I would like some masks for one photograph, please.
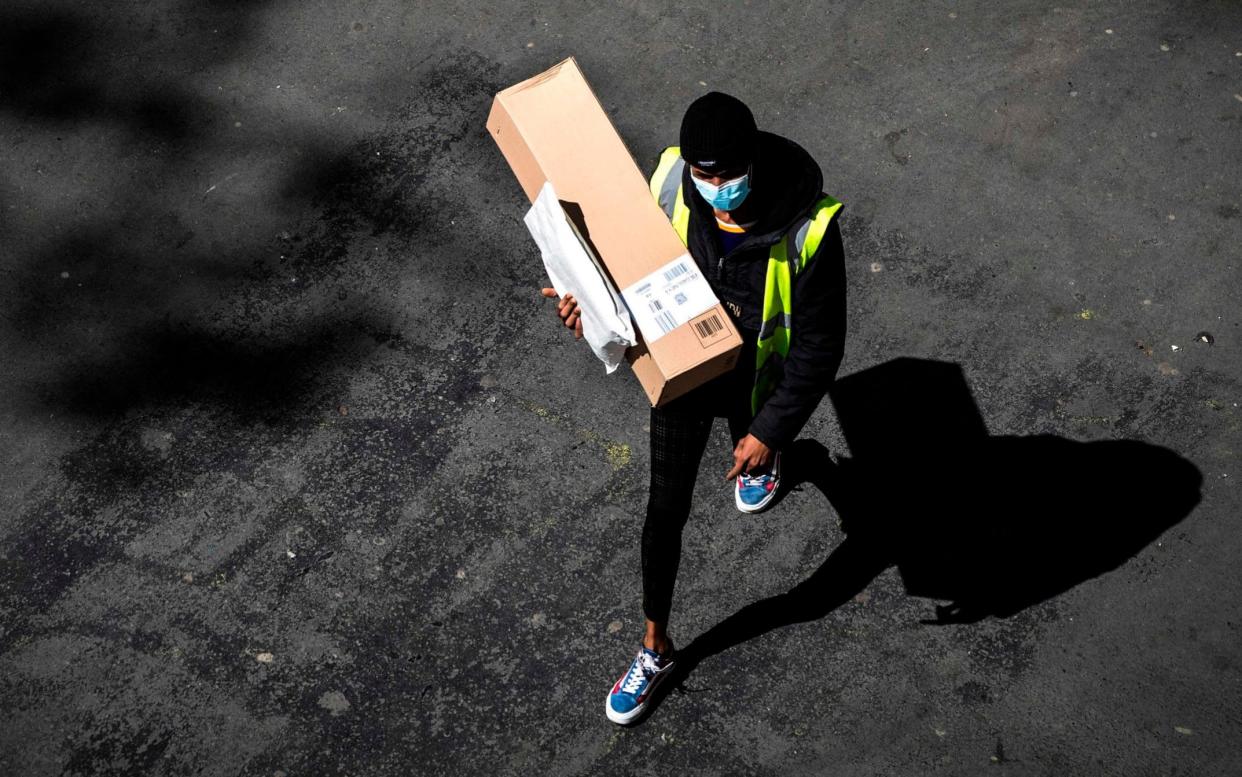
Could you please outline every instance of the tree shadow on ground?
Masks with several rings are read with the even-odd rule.
[[[298,417],[292,408],[369,353],[375,336],[410,347],[448,312],[449,289],[474,285],[479,267],[456,250],[466,193],[446,159],[483,158],[493,145],[482,127],[488,97],[497,90],[496,67],[478,54],[427,55],[427,71],[390,76],[410,98],[386,125],[357,133],[251,94],[251,73],[265,73],[262,43],[271,15],[268,0],[206,0],[172,12],[139,6],[117,13],[78,3],[26,3],[0,8],[0,124],[14,130],[14,152],[0,157],[0,226],[12,244],[0,259],[0,348],[14,365],[3,384],[5,398],[27,417],[47,412],[107,423],[145,405],[205,399],[245,416]],[[13,210],[19,195],[34,203],[74,202],[79,206]],[[469,256],[487,256],[474,236]],[[452,152],[455,142],[470,146],[470,154]],[[72,168],[73,180],[51,173]],[[406,313],[415,323],[397,324]]]
[[[812,575],[785,593],[748,604],[680,650],[676,674],[661,687],[664,692],[679,685],[705,659],[777,628],[820,619],[857,595],[886,568],[896,566],[909,595],[947,601],[927,624],[974,623],[988,617],[1007,618],[1124,564],[1165,531],[1186,517],[1200,500],[1201,473],[1193,464],[1168,449],[1128,439],[1083,443],[1054,436],[989,436],[958,365],[934,361],[898,359],[842,379],[830,394],[853,457],[835,462],[819,442],[800,440],[787,452],[786,488],[810,482],[824,494],[841,517],[846,538]]]
[[[189,18],[174,30],[167,16],[136,10],[129,14],[96,10],[86,5],[30,3],[6,5],[0,12],[0,111],[50,129],[77,129],[85,122],[103,122],[123,127],[143,139],[176,142],[200,140],[210,112],[205,104],[180,85],[181,75],[200,71],[232,55],[248,39],[253,15],[264,2],[225,3],[213,2],[182,11]]]
[[[336,367],[362,360],[391,336],[384,331],[385,322],[376,315],[365,313],[349,317],[323,317],[302,322],[296,331],[268,340],[223,335],[188,325],[157,324],[135,333],[94,362],[85,360],[39,388],[48,402],[76,415],[119,416],[132,407],[153,403],[205,403],[229,409],[241,422],[280,422],[304,417]]]

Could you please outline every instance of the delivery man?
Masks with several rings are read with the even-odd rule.
[[[606,715],[616,723],[631,723],[644,712],[654,690],[670,673],[676,659],[668,625],[684,527],[689,517],[693,489],[714,418],[726,417],[734,444],[732,465],[725,478],[733,483],[736,505],[743,513],[763,510],[777,493],[781,474],[780,452],[792,442],[826,393],[841,362],[846,327],[843,247],[837,222],[842,203],[823,194],[821,169],[806,151],[792,141],[757,129],[751,110],[737,98],[713,91],[691,103],[680,127],[680,146],[666,149],[651,180],[651,190],[743,337],[743,347],[735,369],[650,413],[650,491],[641,543],[645,637],[634,661],[613,686],[606,701]],[[571,295],[557,304],[563,323],[581,337],[580,312]],[[554,289],[544,288],[544,296],[556,297]]]

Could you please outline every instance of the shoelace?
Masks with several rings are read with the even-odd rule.
[[[622,690],[626,693],[633,694],[638,692],[642,685],[650,676],[655,674],[657,669],[644,652],[634,663],[622,686]]]
[[[744,473],[738,477],[740,477],[742,486],[762,486],[768,478],[772,477],[771,473],[767,473],[753,476]]]

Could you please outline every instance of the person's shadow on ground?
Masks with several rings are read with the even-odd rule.
[[[1130,440],[1081,443],[1054,436],[989,436],[958,365],[934,361],[898,359],[839,380],[830,394],[853,457],[834,462],[827,449],[816,441],[799,440],[786,452],[783,491],[806,482],[820,489],[839,514],[846,537],[815,572],[788,592],[744,606],[679,651],[675,673],[659,688],[663,695],[681,684],[704,659],[777,628],[820,619],[855,596],[886,568],[896,564],[908,594],[950,602],[936,608],[935,624],[976,622],[988,616],[1006,618],[1121,565],[1191,512],[1200,499],[1201,473],[1193,464],[1165,448]]]

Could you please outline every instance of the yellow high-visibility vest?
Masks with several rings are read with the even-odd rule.
[[[792,296],[793,280],[814,256],[832,221],[842,209],[842,202],[824,195],[806,217],[796,222],[783,238],[770,247],[767,268],[760,331],[757,345],[754,386],[752,392],[752,412],[757,414],[778,383],[788,354],[792,329]],[[685,162],[680,155],[680,148],[674,145],[663,152],[656,170],[649,181],[652,194],[670,220],[674,229],[683,243],[688,245],[688,229],[690,210],[683,200],[682,181]]]

